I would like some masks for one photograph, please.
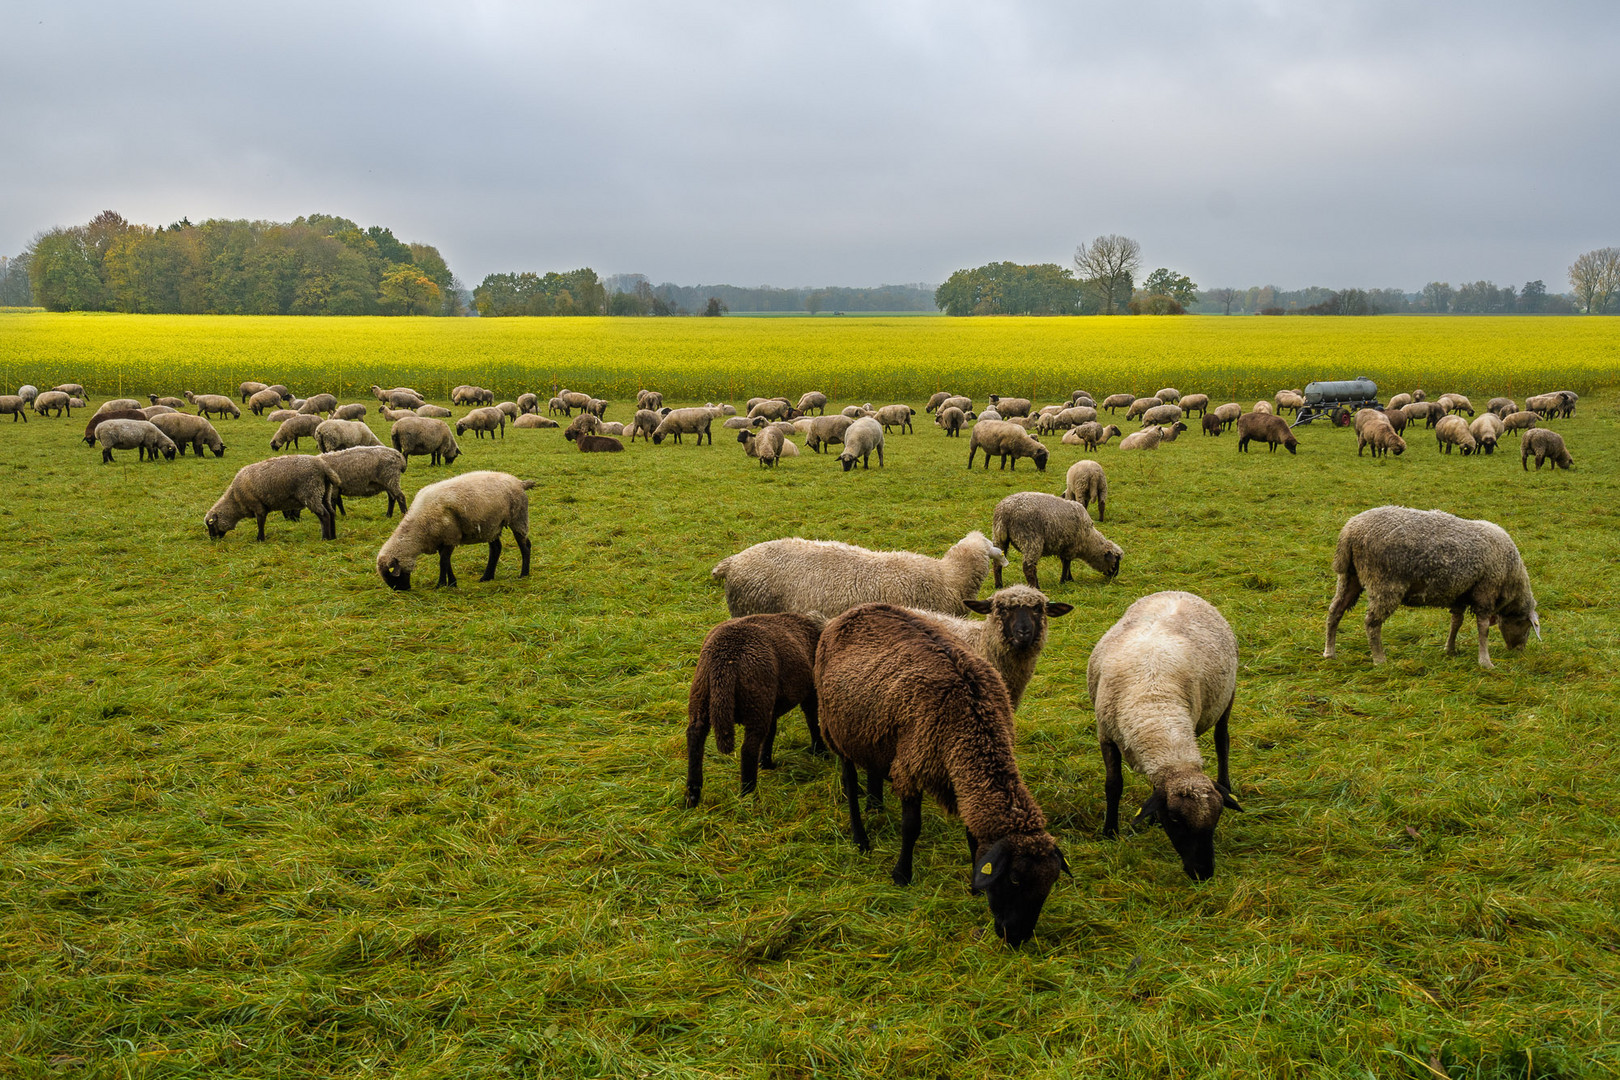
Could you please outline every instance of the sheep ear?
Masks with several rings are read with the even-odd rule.
[[[993,602],[988,600],[972,599],[967,599],[962,601],[965,607],[969,610],[979,614],[988,616],[991,612],[993,608]]]
[[[1144,803],[1131,824],[1132,829],[1159,824],[1159,815],[1163,808],[1163,802],[1159,794],[1155,792]]]
[[[985,892],[1003,876],[1010,858],[1006,850],[1005,841],[998,841],[975,865],[972,887],[975,892]]]
[[[1063,616],[1073,611],[1074,607],[1072,604],[1048,601],[1046,605],[1046,613],[1049,618],[1054,618]]]
[[[1061,871],[1069,875],[1072,880],[1074,875],[1060,847],[1055,850],[1058,857]]]
[[[1532,612],[1530,616],[1530,622],[1539,643],[1542,639],[1541,634],[1541,627],[1538,613]]]
[[[1222,804],[1225,808],[1241,812],[1244,812],[1242,807],[1228,791],[1221,790]]]

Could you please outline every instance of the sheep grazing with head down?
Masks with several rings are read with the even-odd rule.
[[[869,468],[871,454],[875,449],[880,467],[884,465],[884,431],[882,426],[874,417],[862,417],[851,422],[842,435],[844,448],[838,458],[845,472],[852,470],[859,459],[864,470]]]
[[[1108,578],[1117,576],[1122,558],[1122,549],[1097,531],[1084,504],[1040,492],[1019,492],[1002,499],[993,510],[992,542],[1003,551],[1018,550],[1023,554],[1022,568],[1029,587],[1038,588],[1038,564],[1043,555],[1053,555],[1061,561],[1060,584],[1074,580],[1071,568],[1072,561],[1078,558]],[[996,587],[1001,587],[1001,568],[998,563],[994,572]]]
[[[0,395],[0,415],[11,414],[13,418],[12,423],[16,423],[19,419],[26,424],[27,420],[26,414],[28,401],[19,395]]]
[[[118,410],[110,412],[99,412],[91,417],[86,426],[84,434],[84,441],[87,446],[94,446],[96,441],[95,436],[96,429],[103,423],[114,419],[135,420],[149,420],[141,409],[133,410]]]
[[[455,424],[455,435],[460,436],[469,430],[474,432],[477,438],[482,439],[487,431],[492,438],[497,430],[503,439],[508,417],[506,413],[492,406],[473,409]]]
[[[735,726],[744,727],[743,749],[740,758],[742,796],[755,792],[758,768],[774,768],[773,749],[779,718],[797,706],[803,710],[813,752],[826,752],[817,720],[817,703],[813,672],[815,651],[824,621],[819,614],[778,613],[753,615],[727,620],[712,629],[703,642],[689,695],[687,737],[688,769],[684,804],[690,809],[700,804],[703,781],[703,759],[709,731],[713,728],[717,750],[727,755],[733,752]]]
[[[1238,653],[1234,632],[1215,607],[1192,593],[1167,590],[1138,599],[1099,641],[1088,661],[1087,683],[1096,718],[1099,743],[1105,767],[1105,837],[1117,837],[1119,805],[1124,786],[1122,760],[1147,778],[1153,790],[1131,825],[1162,824],[1189,878],[1206,881],[1214,872],[1213,836],[1223,809],[1242,810],[1231,794],[1228,726],[1235,693]],[[1213,726],[1218,772],[1213,782],[1205,773],[1197,737]]]
[[[1006,687],[994,668],[924,616],[889,604],[867,604],[839,615],[827,624],[818,643],[814,672],[822,736],[840,759],[853,839],[860,851],[871,850],[860,812],[858,774],[888,776],[902,804],[901,853],[890,877],[898,885],[912,882],[914,846],[921,831],[921,799],[929,794],[966,825],[975,891],[986,894],[998,936],[1015,948],[1031,936],[1048,893],[1068,864],[1046,828],[1043,814],[1022,780],[1015,761],[1013,713]]]
[[[323,453],[322,458],[338,477],[338,483],[333,492],[333,505],[337,512],[346,515],[342,497],[369,497],[385,493],[389,496],[385,515],[391,517],[396,503],[402,512],[409,508],[400,483],[401,476],[406,469],[406,459],[396,450],[378,445],[364,445]]]
[[[459,444],[449,426],[442,419],[412,416],[395,422],[391,430],[391,442],[394,448],[407,458],[414,455],[430,455],[430,463],[450,465],[460,454]]]
[[[940,391],[933,394],[930,398],[925,407],[925,412],[932,413],[937,413],[942,406],[944,402],[951,398],[953,395],[945,391]]]
[[[1036,438],[1017,425],[1004,421],[988,421],[981,419],[973,428],[970,438],[970,453],[968,468],[972,470],[975,452],[984,450],[984,466],[988,470],[991,456],[999,456],[1002,470],[1006,468],[1010,457],[1014,471],[1019,458],[1027,457],[1033,460],[1038,471],[1045,471],[1049,452]]]
[[[1479,414],[1469,426],[1469,430],[1482,452],[1488,455],[1493,454],[1503,431],[1503,423],[1500,417],[1494,412],[1488,410]]]
[[[1402,393],[1392,396],[1386,406],[1386,410],[1391,410],[1399,409],[1414,402],[1412,395],[1408,393]]]
[[[51,411],[59,418],[65,411],[70,418],[74,407],[84,407],[74,404],[78,399],[61,391],[52,390],[39,393],[32,403],[35,413],[42,416]]]
[[[316,455],[294,455],[268,459],[245,466],[236,473],[226,490],[204,518],[211,539],[222,539],[242,518],[253,517],[257,520],[259,542],[264,540],[266,518],[270,512],[279,511],[288,521],[298,521],[303,509],[309,509],[320,520],[322,540],[336,539],[333,493],[342,480],[329,463]]]
[[[1305,400],[1302,394],[1292,390],[1283,390],[1277,392],[1274,396],[1273,402],[1276,409],[1279,413],[1286,409],[1297,413],[1305,406]]]
[[[782,454],[782,448],[785,441],[780,431],[773,427],[767,427],[757,432],[750,430],[740,432],[737,441],[743,444],[748,455],[757,458],[762,467],[774,467]]]
[[[966,421],[966,416],[962,409],[953,407],[938,410],[935,422],[944,432],[947,437],[959,437],[961,429]]]
[[[1491,668],[1487,638],[1489,627],[1498,624],[1509,649],[1522,648],[1533,630],[1539,639],[1539,620],[1529,578],[1519,553],[1506,531],[1489,521],[1461,519],[1440,511],[1421,511],[1399,506],[1383,506],[1354,515],[1340,531],[1333,562],[1338,584],[1328,612],[1324,658],[1335,658],[1338,622],[1364,592],[1368,594],[1366,624],[1374,665],[1385,661],[1381,638],[1381,625],[1400,606],[1450,608],[1452,619],[1446,652],[1453,655],[1465,610],[1473,609],[1478,625],[1480,667]]]
[[[1097,504],[1097,521],[1102,522],[1105,518],[1108,484],[1101,464],[1086,458],[1072,465],[1067,472],[1065,486],[1062,497],[1079,503],[1088,510],[1094,498]]]
[[[1110,395],[1104,399],[1100,407],[1106,409],[1112,414],[1120,407],[1129,407],[1134,404],[1136,399],[1133,394],[1123,393]]]
[[[1486,407],[1487,411],[1496,414],[1500,419],[1519,410],[1513,399],[1505,397],[1494,397],[1489,400]]]
[[[1539,428],[1526,432],[1523,438],[1521,449],[1521,465],[1528,472],[1528,458],[1533,454],[1536,460],[1536,467],[1538,472],[1545,461],[1550,461],[1555,468],[1570,469],[1572,465],[1572,459],[1564,443],[1562,436],[1550,429]]]
[[[523,393],[518,396],[515,403],[520,411],[520,415],[533,415],[538,413],[538,396],[532,393]]]
[[[1525,431],[1535,428],[1540,418],[1536,412],[1526,410],[1511,413],[1503,418],[1503,431],[1516,431],[1522,435]]]
[[[880,601],[962,616],[967,610],[964,601],[976,597],[994,562],[999,566],[1007,560],[982,532],[972,531],[938,559],[907,551],[874,551],[840,542],[787,538],[758,543],[715,564],[710,577],[725,587],[727,607],[732,616],[778,612],[818,612],[830,616],[859,604]]]
[[[195,394],[189,390],[184,392],[184,398],[198,409],[199,414],[205,417],[215,414],[222,416],[229,414],[233,419],[240,418],[241,411],[234,400],[228,396],[213,394]]]
[[[1179,401],[1179,405],[1188,419],[1196,411],[1201,417],[1207,415],[1209,404],[1209,397],[1205,394],[1192,394],[1182,397]]]
[[[1278,445],[1282,445],[1292,454],[1297,454],[1297,441],[1285,420],[1269,412],[1256,411],[1240,416],[1237,422],[1239,437],[1238,450],[1247,452],[1250,441],[1267,442],[1269,452],[1274,452]]]
[[[892,427],[898,427],[902,434],[914,430],[912,419],[916,411],[905,404],[891,404],[878,409],[874,417],[883,427],[886,433]]]
[[[1121,430],[1117,425],[1111,424],[1104,426],[1095,421],[1090,421],[1079,424],[1064,434],[1062,442],[1067,445],[1082,445],[1088,450],[1094,451],[1101,445],[1106,444],[1109,439],[1121,435]]]
[[[202,416],[179,412],[173,412],[150,418],[151,422],[174,442],[183,456],[189,446],[197,457],[201,459],[205,447],[213,452],[216,458],[223,456],[226,448],[218,432],[210,422]]]
[[[143,419],[105,419],[95,428],[94,439],[102,445],[102,463],[113,463],[112,450],[138,449],[140,459],[157,460],[160,453],[168,460],[173,460],[177,454],[177,448],[174,442],[152,423]]]
[[[993,394],[989,396],[989,404],[1004,418],[1025,417],[1029,415],[1032,405],[1031,399],[1017,398],[1004,398]]]
[[[253,414],[257,416],[262,415],[267,411],[274,411],[279,408],[282,400],[278,391],[267,388],[251,394],[246,403]]]
[[[655,445],[660,444],[667,436],[672,436],[677,444],[681,443],[683,434],[697,434],[697,445],[702,445],[706,435],[712,447],[712,423],[719,415],[717,408],[701,407],[690,407],[671,410],[663,416],[651,438]]]
[[[1358,410],[1356,417],[1358,421],[1364,416],[1368,418],[1366,422],[1358,422],[1356,428],[1358,440],[1358,458],[1366,447],[1371,446],[1375,458],[1382,456],[1386,457],[1391,453],[1399,457],[1406,448],[1406,443],[1382,412],[1371,409]]]
[[[315,432],[325,421],[318,414],[296,414],[281,423],[272,438],[270,445],[273,451],[279,451],[287,446],[298,447],[301,438],[314,436]]]
[[[315,429],[314,436],[318,447],[324,453],[355,447],[382,446],[381,441],[364,421],[335,419],[323,420]]]
[[[424,486],[376,557],[376,567],[385,584],[397,591],[409,590],[415,564],[420,556],[435,552],[439,554],[439,586],[457,586],[450,558],[455,547],[465,544],[489,543],[488,561],[480,581],[492,581],[501,549],[501,530],[509,528],[521,554],[520,577],[527,577],[530,569],[529,502],[527,493],[537,482],[494,471],[474,471]]]
[[[1145,414],[1148,409],[1157,407],[1165,403],[1156,397],[1140,397],[1130,402],[1126,415],[1126,420],[1129,421],[1140,417]]]
[[[356,421],[362,419],[368,412],[367,406],[362,403],[351,403],[340,406],[331,413],[331,418],[348,421]]]
[[[1434,427],[1437,443],[1437,452],[1442,450],[1447,454],[1451,454],[1453,446],[1460,448],[1463,455],[1467,456],[1478,451],[1478,443],[1470,431],[1468,422],[1460,416],[1452,415],[1443,415]]]

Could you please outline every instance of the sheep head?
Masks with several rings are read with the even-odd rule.
[[[1241,807],[1229,793],[1200,771],[1190,769],[1171,773],[1162,777],[1132,823],[1132,827],[1158,824],[1162,826],[1182,861],[1185,873],[1195,880],[1208,880],[1214,873],[1213,835],[1223,808],[1241,811]]]
[[[385,584],[397,591],[408,591],[410,587],[411,575],[414,568],[414,558],[408,557],[402,561],[401,557],[378,555],[377,568]]]
[[[972,888],[986,896],[998,935],[1011,947],[1017,948],[1031,936],[1045,901],[1061,872],[1073,874],[1052,836],[1042,832],[1029,835],[1010,835],[997,841],[986,850],[982,844],[974,860]]]
[[[1041,591],[1026,585],[1013,585],[995,592],[989,600],[967,599],[962,601],[967,609],[987,617],[990,621],[999,623],[1001,636],[1015,652],[1044,645],[1047,619],[1064,616],[1073,610],[1073,605],[1048,601]]]

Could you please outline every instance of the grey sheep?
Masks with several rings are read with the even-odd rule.
[[[346,515],[343,497],[369,497],[385,493],[389,496],[385,515],[391,517],[396,503],[403,513],[408,507],[400,482],[407,465],[406,459],[397,450],[379,445],[363,445],[323,453],[322,460],[328,464],[339,479],[333,493],[333,504],[336,511]]]
[[[1119,450],[1155,450],[1162,444],[1174,442],[1179,434],[1188,428],[1184,422],[1178,420],[1166,427],[1150,425],[1123,437],[1119,445]]]
[[[1539,618],[1527,571],[1507,531],[1488,521],[1462,519],[1438,510],[1422,511],[1399,506],[1383,506],[1354,515],[1340,531],[1333,562],[1338,584],[1328,612],[1324,659],[1334,659],[1338,623],[1365,590],[1368,596],[1366,624],[1374,665],[1386,660],[1381,639],[1381,625],[1400,606],[1449,608],[1453,619],[1445,651],[1453,656],[1465,611],[1472,608],[1478,625],[1480,667],[1491,668],[1487,639],[1489,627],[1497,624],[1509,649],[1521,649],[1532,631],[1540,638]]]
[[[117,398],[103,402],[96,410],[96,415],[118,412],[138,411],[143,407],[138,400],[130,398]]]
[[[1403,408],[1407,405],[1414,403],[1415,398],[1409,393],[1402,393],[1394,395],[1390,398],[1386,406],[1386,410],[1390,411]]]
[[[925,411],[929,413],[937,413],[941,408],[945,402],[953,396],[949,392],[943,391],[938,391],[931,396],[925,407]]]
[[[1105,518],[1108,485],[1104,471],[1099,462],[1083,459],[1070,466],[1067,472],[1065,486],[1062,497],[1079,503],[1089,511],[1090,503],[1095,499],[1097,506],[1097,521],[1104,522]]]
[[[802,394],[795,408],[799,414],[807,415],[814,411],[819,415],[824,415],[828,399],[824,393],[817,391],[810,391]]]
[[[939,406],[940,409],[956,407],[961,409],[966,413],[972,411],[972,401],[970,397],[959,395],[946,398]]]
[[[1101,445],[1106,444],[1109,439],[1121,435],[1121,430],[1117,425],[1111,424],[1104,426],[1095,421],[1088,421],[1078,425],[1063,435],[1062,442],[1067,445],[1082,445],[1088,450],[1094,451]]]
[[[743,444],[749,456],[757,458],[762,467],[774,467],[782,454],[784,439],[780,431],[773,427],[768,426],[757,432],[751,430],[740,432],[738,436],[738,442]]]
[[[914,430],[912,419],[916,411],[905,404],[892,404],[879,408],[874,417],[883,427],[886,433],[893,427],[898,427],[901,433]]]
[[[281,409],[267,414],[266,419],[272,423],[279,424],[284,422],[289,419],[299,415],[295,410],[289,409]]]
[[[279,392],[273,389],[268,388],[252,393],[246,402],[253,415],[263,415],[266,410],[274,411],[280,407],[282,399]]]
[[[426,403],[416,407],[413,411],[416,416],[426,418],[447,419],[453,416],[453,412],[449,409],[436,405]]]
[[[0,415],[10,414],[14,417],[12,423],[16,423],[19,419],[26,424],[27,420],[26,413],[29,402],[20,395],[0,395]]]
[[[506,413],[492,406],[475,408],[458,421],[455,426],[455,434],[459,437],[469,430],[474,432],[476,437],[481,439],[487,431],[493,439],[496,430],[503,439],[508,418]]]
[[[422,488],[376,557],[376,567],[385,584],[397,591],[408,590],[418,557],[435,552],[439,555],[439,587],[456,587],[451,560],[453,549],[463,544],[488,543],[488,561],[480,581],[492,580],[502,547],[500,537],[503,529],[509,529],[522,557],[519,577],[527,577],[530,569],[529,504],[527,492],[537,484],[502,472],[475,471],[439,481]]]
[[[204,417],[181,412],[172,412],[149,418],[151,422],[174,442],[183,456],[189,446],[198,458],[202,458],[204,447],[211,449],[216,458],[223,456],[226,447],[214,426]]]
[[[325,421],[320,416],[313,414],[297,414],[282,422],[273,436],[270,444],[272,451],[278,451],[287,446],[298,447],[300,438],[313,436],[317,428]]]
[[[299,412],[305,414],[331,413],[336,410],[338,403],[335,395],[328,393],[318,393],[304,400],[298,408]]]
[[[523,411],[517,403],[512,401],[504,401],[496,404],[494,407],[501,412],[510,420],[515,420],[518,416],[523,415]]]
[[[221,539],[233,529],[240,520],[251,517],[257,520],[259,542],[264,540],[266,518],[270,512],[279,511],[288,521],[297,521],[304,509],[310,510],[320,520],[322,540],[336,539],[333,493],[341,481],[331,465],[316,455],[289,455],[249,464],[238,471],[224,493],[204,517],[210,539]]]
[[[1119,407],[1131,407],[1136,400],[1133,394],[1120,393],[1107,396],[1102,403],[1101,408],[1107,409],[1112,415]]]
[[[240,383],[239,392],[243,404],[247,404],[252,394],[268,389],[267,385],[260,382],[250,381]]]
[[[1180,405],[1168,403],[1147,409],[1141,416],[1144,427],[1170,425],[1182,419],[1183,413]]]
[[[47,412],[53,411],[58,418],[65,411],[70,418],[73,407],[83,407],[74,405],[77,399],[64,392],[52,390],[40,393],[32,403],[36,414],[44,416]]]
[[[1273,401],[1276,409],[1279,413],[1286,409],[1297,413],[1305,406],[1305,400],[1302,394],[1295,390],[1282,390],[1275,393]]]
[[[1505,397],[1496,397],[1489,400],[1486,407],[1487,411],[1495,414],[1500,418],[1504,418],[1508,415],[1518,411],[1518,407],[1513,399]]]
[[[967,468],[972,469],[975,453],[982,448],[985,455],[985,468],[988,469],[991,456],[999,456],[1002,470],[1006,468],[1010,457],[1014,471],[1020,457],[1028,457],[1033,460],[1038,471],[1044,471],[1047,463],[1048,451],[1040,442],[1017,425],[1002,421],[988,421],[981,419],[973,428],[970,438],[970,455]]]
[[[1371,446],[1374,458],[1382,456],[1386,457],[1391,453],[1399,457],[1406,448],[1406,443],[1380,411],[1371,409],[1357,411],[1358,458],[1366,447]],[[1370,417],[1366,422],[1359,422],[1363,416]]]
[[[869,402],[863,405],[853,405],[847,406],[841,410],[841,415],[853,419],[869,418],[875,416],[875,410]]]
[[[361,421],[334,419],[323,420],[315,429],[314,436],[321,452],[328,453],[354,447],[380,447],[381,443],[370,427]]]
[[[452,388],[450,395],[451,403],[457,405],[494,405],[494,395],[492,391],[478,386],[463,384]],[[590,400],[589,396],[565,391],[560,395],[574,407],[583,408]]]
[[[672,410],[663,416],[652,435],[654,445],[661,444],[666,437],[672,436],[677,444],[682,443],[682,435],[697,434],[697,445],[702,445],[705,435],[712,446],[711,422],[717,418],[717,410],[706,407],[691,407]]]
[[[634,442],[638,434],[646,441],[650,441],[662,418],[658,412],[650,408],[642,408],[637,410],[628,426],[629,430],[630,441]]]
[[[53,391],[63,393],[69,396],[82,398],[86,396],[85,388],[82,384],[74,383],[62,383],[51,388]]]
[[[459,445],[448,424],[440,419],[415,416],[402,419],[394,423],[391,432],[391,445],[407,458],[414,455],[430,455],[430,464],[452,464],[460,453]]]
[[[1175,403],[1179,402],[1181,395],[1180,391],[1172,387],[1162,388],[1156,392],[1155,397],[1160,401],[1166,403]]]
[[[823,452],[823,448],[832,444],[842,444],[846,430],[854,423],[854,419],[838,414],[818,416],[811,420],[805,432],[805,442],[807,446],[818,453]]]
[[[1029,415],[1032,405],[1031,399],[1017,398],[1003,398],[993,394],[989,396],[989,403],[1003,418],[1024,417]]]
[[[638,391],[636,406],[638,410],[647,410],[656,412],[663,407],[663,395],[659,392],[643,389]]]
[[[1479,446],[1469,430],[1468,422],[1458,415],[1446,415],[1441,417],[1435,426],[1437,453],[1441,450],[1450,455],[1454,446],[1459,447],[1465,456],[1475,453]]]
[[[1495,413],[1488,410],[1479,414],[1468,427],[1482,453],[1493,454],[1503,431],[1502,419]]]
[[[844,432],[843,441],[844,449],[838,457],[845,472],[852,470],[857,459],[861,461],[863,468],[869,468],[871,452],[876,451],[880,467],[884,465],[884,433],[882,425],[873,417],[863,417],[852,422]]]
[[[1235,402],[1227,402],[1216,408],[1213,413],[1228,430],[1242,415],[1242,406]]]
[[[195,394],[188,390],[183,395],[188,402],[196,406],[200,415],[207,417],[212,414],[227,415],[240,419],[241,411],[234,400],[228,396],[212,394]]]
[[[1572,468],[1572,459],[1564,443],[1563,437],[1551,429],[1537,428],[1524,433],[1521,450],[1521,465],[1528,472],[1528,458],[1533,454],[1536,460],[1537,472],[1541,469],[1544,462],[1549,460],[1557,468],[1568,469]]]
[[[1117,576],[1122,558],[1122,549],[1096,530],[1088,512],[1081,503],[1040,492],[1019,492],[1002,499],[993,510],[991,541],[1003,551],[1019,550],[1023,556],[1022,565],[1027,585],[1039,589],[1038,564],[1043,555],[1053,555],[1061,561],[1060,584],[1073,581],[1071,563],[1078,558],[1108,578]],[[1001,587],[1001,566],[995,568],[995,586]]]
[[[750,419],[761,417],[770,420],[791,420],[800,414],[800,410],[795,409],[792,404],[785,399],[775,398],[760,400],[749,407],[747,415]]]
[[[368,411],[367,406],[362,403],[351,403],[340,406],[330,414],[332,419],[351,421],[357,421],[367,415]]]
[[[102,463],[113,463],[112,450],[138,449],[140,459],[156,460],[160,452],[167,460],[173,460],[178,452],[174,442],[150,421],[131,419],[106,419],[95,428],[94,437],[102,446]]]

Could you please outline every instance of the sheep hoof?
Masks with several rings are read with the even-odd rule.
[[[910,886],[912,879],[912,875],[897,868],[891,872],[891,878],[894,884],[898,886]]]

